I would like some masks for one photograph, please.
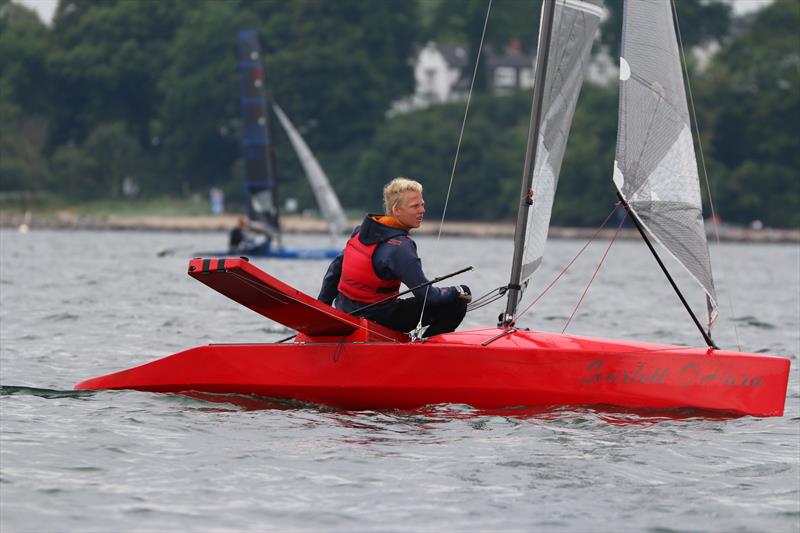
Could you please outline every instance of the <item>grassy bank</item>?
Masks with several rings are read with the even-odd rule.
[[[29,211],[43,217],[52,217],[64,212],[70,212],[77,216],[103,217],[112,216],[128,217],[133,216],[162,216],[167,217],[200,216],[209,214],[209,204],[208,200],[197,195],[189,198],[180,198],[166,197],[142,199],[98,200],[81,202],[69,201],[58,197],[42,195],[18,195],[0,198],[0,209],[9,214],[23,214]],[[234,209],[232,213],[237,214],[242,211]]]
[[[126,200],[109,200],[74,203],[52,198],[18,199],[0,198],[0,227],[17,228],[23,225],[30,228],[122,230],[177,231],[227,231],[234,227],[241,211],[230,211],[220,215],[210,215],[208,201],[199,196],[185,199],[165,198]],[[800,242],[800,229],[755,229],[723,225],[718,228],[722,241],[765,242]],[[514,228],[512,221],[497,222],[479,221],[447,221],[442,230],[443,235],[478,237],[512,237]],[[294,214],[281,216],[281,228],[288,233],[327,233],[325,222],[317,216],[307,216]],[[552,237],[584,239],[592,236],[597,228],[575,228],[551,227],[549,232]],[[436,234],[439,227],[438,218],[431,216],[416,234]],[[618,237],[625,239],[640,239],[635,230],[626,227]],[[348,212],[350,228],[359,223],[363,213]],[[600,232],[601,238],[611,238],[615,230],[607,228]],[[715,241],[713,227],[709,225],[709,241]]]

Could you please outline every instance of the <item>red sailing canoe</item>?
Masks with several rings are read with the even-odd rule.
[[[262,395],[270,398],[293,399],[348,409],[415,408],[431,404],[456,403],[481,408],[528,406],[597,405],[663,409],[684,407],[758,416],[779,416],[783,414],[790,363],[786,358],[717,350],[573,336],[511,329],[491,328],[452,332],[411,344],[405,336],[361,318],[353,318],[294,289],[241,259],[197,259],[190,261],[189,274],[244,305],[301,332],[293,344],[243,344],[200,346],[130,369],[83,381],[74,388],[83,390],[122,389],[161,392],[200,392]]]

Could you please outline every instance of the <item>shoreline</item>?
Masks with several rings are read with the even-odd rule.
[[[68,210],[42,216],[27,215],[17,212],[0,211],[0,228],[18,229],[141,231],[226,232],[235,226],[240,214],[232,214],[189,216],[156,216],[78,215]],[[724,225],[718,227],[720,241],[735,242],[800,243],[800,229],[781,229],[765,228],[760,230]],[[442,235],[453,237],[513,237],[515,225],[511,222],[478,222],[454,221],[445,223],[442,229]],[[328,234],[324,220],[299,216],[281,216],[282,230],[288,234]],[[597,228],[562,227],[550,226],[548,234],[550,238],[577,239],[589,239],[597,232]],[[413,231],[417,235],[437,235],[439,231],[439,221],[431,220],[418,230]],[[631,228],[623,228],[617,239],[639,239],[638,231]],[[598,232],[597,238],[612,239],[616,228],[604,228]],[[709,241],[717,241],[713,227],[709,227]],[[354,228],[361,219],[348,221]]]

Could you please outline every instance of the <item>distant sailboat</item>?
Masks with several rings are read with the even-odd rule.
[[[244,190],[247,225],[261,236],[224,252],[206,252],[192,254],[199,256],[236,256],[267,257],[287,259],[321,259],[332,258],[340,253],[341,248],[284,248],[278,208],[278,181],[274,158],[271,111],[275,112],[299,159],[332,237],[341,236],[349,229],[345,214],[327,176],[305,141],[280,107],[273,100],[267,91],[258,32],[254,30],[243,30],[238,33],[238,43],[241,73],[241,93],[243,128]]]
[[[296,152],[314,193],[317,203],[328,226],[329,231],[332,236],[338,236],[350,229],[343,209],[336,194],[331,185],[329,179],[306,143],[282,109],[274,102],[272,106],[274,111]]]

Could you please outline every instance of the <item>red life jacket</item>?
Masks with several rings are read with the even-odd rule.
[[[401,283],[399,279],[385,280],[378,277],[374,270],[372,259],[374,253],[379,243],[371,244],[364,244],[358,239],[360,232],[347,241],[344,253],[341,275],[338,287],[339,292],[351,300],[366,303],[374,303],[399,293],[399,288]]]

